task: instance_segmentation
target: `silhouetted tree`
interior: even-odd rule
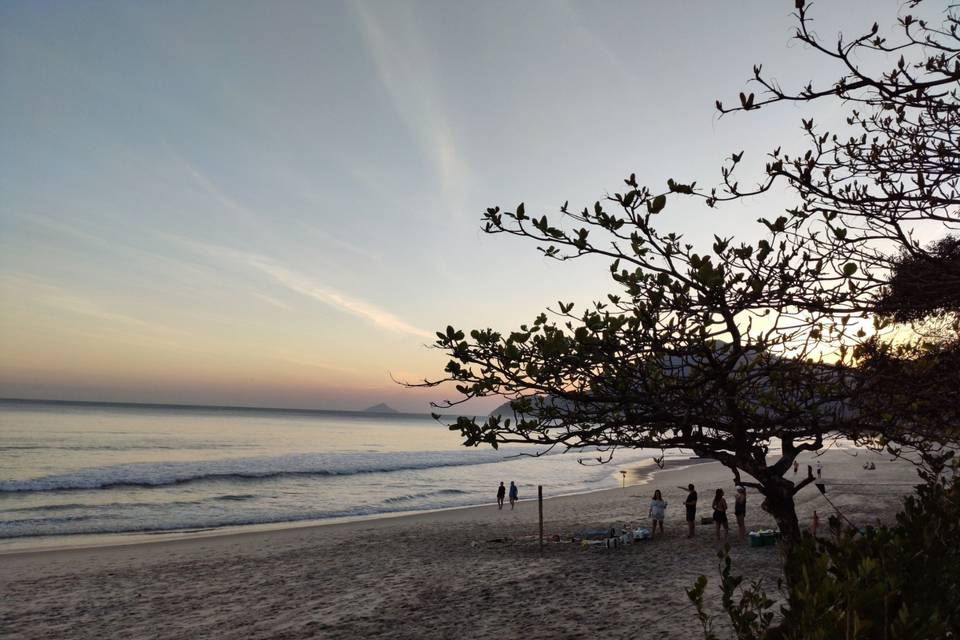
[[[799,453],[819,450],[825,442],[865,422],[846,403],[860,382],[843,361],[829,362],[822,351],[828,337],[844,333],[846,322],[833,314],[799,309],[783,302],[785,295],[823,277],[842,283],[847,272],[803,267],[803,258],[785,245],[774,246],[764,238],[752,246],[717,237],[709,254],[699,254],[677,234],[659,232],[653,224],[667,206],[667,195],[652,193],[629,177],[626,190],[575,214],[563,206],[561,216],[583,226],[567,231],[553,225],[547,217],[529,217],[521,203],[513,212],[492,208],[485,213],[485,231],[523,236],[538,241],[545,255],[560,260],[596,255],[611,258],[610,275],[623,291],[575,315],[573,303],[558,302],[558,308],[505,335],[488,328],[466,333],[451,326],[438,335],[437,346],[451,354],[444,378],[423,383],[429,385],[454,382],[461,399],[440,404],[449,408],[474,397],[497,395],[511,399],[514,416],[461,417],[450,427],[460,431],[467,445],[518,443],[609,452],[619,447],[690,450],[728,466],[737,481],[762,492],[765,506],[790,541],[800,536],[792,496],[813,479],[811,474],[797,484],[783,477]],[[782,448],[768,461],[773,439],[779,439]]]
[[[778,148],[769,154],[764,180],[754,188],[741,189],[735,177],[742,156],[735,155],[723,171],[724,185],[701,195],[710,204],[757,195],[783,184],[795,192],[800,202],[778,226],[789,241],[819,261],[840,255],[852,265],[848,293],[840,307],[876,315],[880,320],[910,325],[911,331],[868,336],[855,352],[862,377],[875,376],[855,403],[887,414],[889,427],[881,440],[928,447],[955,437],[960,406],[960,369],[954,368],[960,343],[960,238],[949,234],[960,226],[960,99],[960,22],[957,5],[934,5],[926,17],[906,12],[927,10],[931,3],[911,0],[897,21],[897,35],[885,38],[876,22],[857,36],[826,44],[817,37],[805,1],[797,0],[797,39],[838,68],[838,79],[826,86],[786,90],[754,66],[753,82],[761,88],[759,95],[741,93],[737,107],[716,105],[721,114],[767,108],[774,104],[833,101],[849,110],[844,131],[823,130],[810,119],[801,119],[809,145],[799,153],[790,156]],[[792,301],[804,308],[823,304],[823,291],[814,285]],[[897,416],[927,412],[929,419],[918,432],[911,432],[920,420],[900,421]]]
[[[948,236],[924,249],[923,257],[903,251],[893,262],[890,275],[877,300],[876,312],[897,322],[910,324],[914,337],[894,343],[874,336],[858,347],[859,373],[869,382],[855,400],[858,405],[879,415],[885,415],[888,423],[881,435],[881,443],[896,452],[898,447],[907,447],[912,451],[932,451],[944,444],[955,444],[960,434],[960,404],[958,397],[960,382],[960,300],[956,296],[960,291],[944,285],[943,272],[958,271],[960,263],[960,237]]]
[[[893,260],[891,274],[878,299],[877,312],[901,323],[928,322],[932,320],[951,320],[960,310],[960,287],[954,287],[950,275],[960,273],[960,236],[950,235],[924,248],[922,256],[904,250]]]
[[[933,22],[906,13],[898,18],[899,39],[894,43],[881,35],[876,21],[859,36],[825,43],[817,37],[805,1],[796,0],[798,27],[794,37],[838,68],[838,79],[826,87],[807,86],[798,91],[787,91],[763,73],[761,64],[754,67],[753,82],[761,87],[761,95],[740,93],[739,105],[727,108],[719,100],[716,105],[721,114],[767,108],[774,104],[832,101],[849,110],[844,131],[823,130],[811,119],[801,119],[809,146],[792,156],[778,148],[769,154],[764,180],[754,188],[741,188],[734,177],[743,157],[736,154],[723,170],[724,186],[703,194],[709,204],[760,194],[782,184],[795,191],[801,205],[791,211],[786,227],[796,230],[808,250],[820,244],[823,254],[852,253],[862,263],[857,277],[866,278],[877,267],[882,278],[890,267],[907,259],[918,263],[929,260],[931,271],[936,270],[939,289],[955,300],[960,299],[960,270],[956,261],[945,263],[939,252],[947,247],[937,244],[925,249],[924,234],[940,235],[960,224],[960,145],[960,103],[957,92],[960,79],[960,22],[956,5],[936,7]],[[921,0],[906,2],[908,10],[929,6]],[[888,71],[874,71],[895,58]]]
[[[822,46],[811,33],[805,3],[798,1],[798,38],[845,67],[841,80],[822,91],[810,86],[793,96],[755,71],[755,79],[771,95],[760,99],[742,93],[737,110],[752,110],[777,102],[835,98],[856,107],[847,123],[862,133],[843,140],[803,120],[813,148],[797,157],[772,151],[763,182],[753,189],[741,189],[733,176],[744,155],[735,153],[723,171],[723,185],[710,190],[670,179],[664,193],[641,186],[631,174],[624,190],[575,213],[561,206],[559,220],[527,214],[523,203],[512,210],[488,209],[483,217],[485,232],[512,234],[536,241],[544,255],[561,261],[594,255],[611,259],[610,274],[620,291],[576,314],[568,302],[507,334],[484,328],[467,332],[449,326],[435,344],[451,356],[443,377],[422,384],[454,383],[461,398],[438,404],[450,408],[473,398],[494,395],[512,400],[513,416],[461,417],[449,428],[461,431],[465,445],[527,443],[543,448],[596,449],[609,453],[619,447],[690,450],[728,466],[737,481],[757,489],[789,542],[800,538],[792,496],[813,479],[810,473],[797,484],[783,476],[800,452],[819,450],[830,438],[929,434],[928,414],[901,403],[881,411],[863,401],[882,390],[880,371],[861,366],[878,340],[862,320],[876,313],[885,291],[891,291],[890,268],[902,254],[922,260],[932,259],[913,235],[915,224],[951,225],[957,221],[957,80],[956,17],[948,12],[942,31],[907,16],[901,19],[908,42],[894,47],[876,36],[879,28],[834,50]],[[801,204],[775,220],[765,220],[766,237],[752,244],[717,235],[708,251],[699,250],[659,224],[668,199],[702,197],[710,205],[765,193],[780,181],[796,190]],[[891,51],[933,51],[917,63],[898,62],[895,71],[873,77],[860,71],[854,61],[864,51]],[[918,25],[930,36],[918,41],[911,30]],[[873,330],[883,328],[883,318],[876,317]]]

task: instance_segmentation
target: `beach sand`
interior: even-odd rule
[[[706,516],[715,487],[725,488],[731,509],[731,553],[736,573],[763,579],[769,591],[775,591],[781,563],[779,546],[753,548],[736,540],[732,474],[717,463],[662,470],[650,477],[641,470],[627,480],[647,483],[576,496],[549,498],[550,488],[544,486],[545,535],[568,539],[584,529],[645,524],[652,490],[660,487],[668,504],[665,537],[614,550],[588,549],[566,542],[547,544],[541,556],[537,542],[537,502],[527,493],[515,510],[484,506],[365,521],[81,549],[48,550],[0,555],[0,638],[482,638],[702,638],[684,590],[703,573],[711,579],[711,594],[716,595],[717,545],[712,526],[698,526],[696,538],[687,540],[681,486],[694,482],[700,495],[698,517]],[[890,521],[917,478],[912,466],[870,453],[835,450],[822,456],[827,495],[857,525]],[[801,523],[806,526],[816,508],[824,528],[831,508],[811,485],[796,497]],[[747,529],[771,528],[774,522],[759,509],[759,495],[748,496]],[[860,468],[867,459],[876,461],[876,472]],[[712,610],[720,611],[718,598],[711,597]]]

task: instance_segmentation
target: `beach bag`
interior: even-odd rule
[[[649,529],[642,527],[636,529],[633,533],[634,539],[639,540],[647,540],[651,538],[651,533]]]

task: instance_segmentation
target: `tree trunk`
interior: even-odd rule
[[[761,506],[764,510],[774,517],[781,533],[783,544],[788,552],[794,544],[800,541],[801,533],[798,519],[796,514],[793,496],[793,483],[781,477],[768,477],[761,480],[762,487],[761,491],[765,497]]]

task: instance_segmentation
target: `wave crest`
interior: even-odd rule
[[[154,488],[200,482],[227,481],[260,481],[288,477],[316,477],[370,473],[385,473],[410,470],[495,463],[504,460],[503,454],[493,451],[444,451],[440,452],[411,452],[332,454],[304,454],[273,457],[231,459],[189,462],[134,463],[78,470],[70,473],[27,479],[0,481],[0,493],[95,490],[122,487]]]

